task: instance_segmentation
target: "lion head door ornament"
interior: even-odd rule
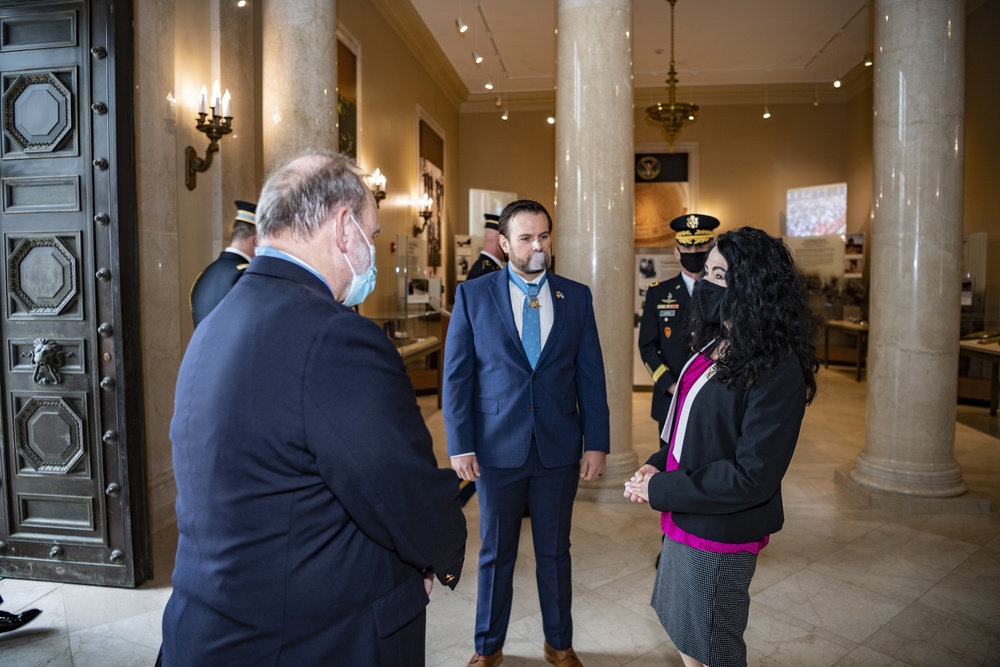
[[[33,381],[39,385],[60,384],[61,378],[58,369],[64,365],[67,356],[73,356],[64,352],[59,344],[50,339],[36,338],[33,343],[31,352],[25,352],[20,355],[24,357],[30,357],[34,366]]]

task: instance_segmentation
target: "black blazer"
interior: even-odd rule
[[[326,284],[303,268],[283,259],[257,256],[232,291],[195,331],[180,368],[171,425],[179,538],[171,595],[163,615],[164,666],[422,664],[426,604],[422,570],[431,568],[445,585],[456,586],[464,561],[466,522],[458,499],[459,481],[450,469],[437,468],[433,447],[400,356],[378,325],[336,302]]]
[[[692,353],[688,343],[685,328],[691,298],[680,273],[670,279],[650,285],[645,296],[638,336],[638,346],[641,358],[647,370],[654,379],[651,408],[651,418],[662,424],[666,417],[672,397],[668,390],[679,379],[681,371]]]
[[[806,405],[806,383],[797,358],[791,355],[766,373],[750,390],[727,387],[713,377],[696,394],[687,396],[691,403],[678,470],[654,475],[649,482],[650,506],[656,510],[673,512],[673,519],[680,528],[698,537],[725,543],[743,543],[756,541],[779,530],[784,523],[780,484],[793,455]],[[668,450],[666,445],[646,461],[661,471],[665,470]],[[668,423],[664,441],[668,443],[676,424]]]

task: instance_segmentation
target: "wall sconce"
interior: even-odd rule
[[[426,192],[424,193],[418,202],[418,214],[423,221],[422,225],[415,224],[413,231],[415,237],[423,233],[427,226],[432,213],[433,201]]]
[[[379,208],[380,203],[386,196],[385,186],[387,180],[377,167],[372,174],[366,177],[367,183],[375,199],[376,207]]]
[[[196,181],[197,173],[205,171],[210,167],[215,153],[219,151],[219,140],[224,136],[232,132],[231,97],[227,88],[225,95],[219,95],[219,84],[217,80],[213,85],[211,109],[211,118],[209,118],[206,108],[207,100],[207,89],[203,85],[199,101],[199,111],[196,128],[207,135],[210,141],[204,158],[199,157],[197,151],[191,146],[187,147],[185,153],[187,167],[186,182],[187,189],[192,190],[196,189]]]

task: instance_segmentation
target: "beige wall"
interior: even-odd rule
[[[967,17],[965,136],[966,163],[965,176],[965,233],[988,232],[986,303],[986,328],[1000,328],[1000,199],[997,195],[997,189],[1000,184],[1000,124],[997,111],[1000,107],[1000,86],[997,82],[997,73],[1000,69],[1000,0],[987,0]]]
[[[367,2],[339,2],[338,21],[361,45],[359,163],[368,170],[378,167],[387,178],[387,197],[380,205],[380,220],[383,230],[376,242],[377,263],[379,274],[375,291],[363,304],[362,313],[371,316],[392,314],[394,308],[396,255],[389,249],[398,234],[412,236],[413,224],[420,222],[415,203],[419,196],[418,107],[429,122],[442,131],[445,144],[445,227],[458,213],[460,200],[458,191],[459,155],[459,112],[374,6]],[[442,269],[451,263],[450,244],[446,236],[443,245]]]
[[[486,113],[466,113],[461,116],[461,134],[459,187],[461,191],[460,212],[457,221],[458,233],[469,233],[469,189],[481,189],[514,192],[521,198],[533,199],[543,204],[553,213],[555,204],[555,127],[545,121],[550,112],[540,110],[511,112],[507,121],[501,120],[501,109]],[[471,231],[475,235],[482,235],[481,221],[473,221],[477,227]]]

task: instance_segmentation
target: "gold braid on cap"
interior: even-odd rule
[[[682,230],[676,233],[676,237],[677,243],[684,245],[700,245],[708,243],[712,240],[713,236],[712,230],[702,230]]]

